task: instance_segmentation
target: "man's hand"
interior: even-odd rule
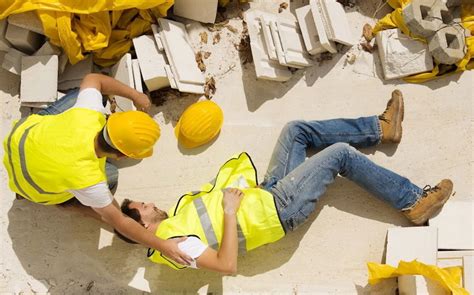
[[[142,93],[139,93],[133,97],[133,103],[137,110],[145,112],[148,112],[150,107],[151,107],[151,102],[149,98],[146,94]]]
[[[182,265],[190,265],[193,260],[190,256],[181,251],[178,247],[178,243],[185,241],[188,237],[182,237],[180,238],[172,239],[163,241],[163,247],[162,245],[161,253],[165,256]]]
[[[224,192],[223,203],[224,213],[227,214],[236,214],[240,206],[240,204],[243,198],[244,194],[241,190],[234,188],[227,188]]]

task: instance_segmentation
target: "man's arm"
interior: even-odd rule
[[[150,100],[147,95],[143,94],[113,78],[109,77],[105,75],[95,73],[91,73],[86,75],[80,85],[80,89],[95,88],[99,90],[102,94],[109,95],[116,95],[128,98],[132,100],[137,110],[143,111],[147,112],[151,104]]]
[[[207,248],[199,258],[197,258],[197,267],[234,275],[237,271],[238,244],[237,225],[237,212],[244,194],[239,189],[227,189],[224,193],[223,203],[224,209],[224,231],[220,249],[217,251],[211,248]]]
[[[131,239],[147,247],[156,249],[168,257],[182,265],[189,265],[192,260],[190,256],[178,249],[178,244],[187,238],[164,240],[157,238],[157,237],[134,220],[123,215],[117,207],[113,203],[103,208],[92,208],[101,216],[104,221],[112,226],[121,233]]]

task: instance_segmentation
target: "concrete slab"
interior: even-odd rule
[[[328,39],[348,46],[351,46],[357,43],[356,36],[351,30],[346,14],[342,5],[338,2],[334,0],[316,0],[320,7],[318,7],[322,13],[322,21],[326,29],[326,32],[328,36]]]
[[[5,36],[8,24],[5,18],[4,20],[0,20],[0,51],[5,51],[6,53],[11,46],[10,42],[5,38]]]
[[[8,49],[8,51],[4,56],[3,62],[2,64],[2,68],[14,74],[19,75],[21,74],[21,60],[23,56],[27,56],[23,52],[19,51],[12,47]]]
[[[279,30],[278,32],[278,27],[276,22],[271,22],[270,25],[270,29],[274,43],[278,59],[278,61],[280,65],[289,67],[298,68],[303,68],[303,66],[296,64],[290,63],[286,61],[285,52],[284,52],[281,40]]]
[[[23,102],[52,102],[56,100],[58,91],[57,87],[58,83],[58,57],[55,55],[51,55],[47,56],[26,56],[22,57],[21,85],[20,92],[20,100]]]
[[[42,23],[37,14],[36,11],[31,11],[27,12],[10,15],[8,18],[8,23],[22,28],[42,35],[45,35]]]
[[[474,214],[474,201],[461,201],[449,200],[444,206],[441,212],[435,217],[429,220],[429,226],[438,228],[438,245],[439,249],[464,250],[474,250],[474,222],[473,218]]]
[[[433,60],[426,44],[422,42],[414,40],[405,35],[398,29],[391,29],[379,32],[376,36],[376,41],[378,46],[378,50],[384,74],[385,80],[395,79],[427,71],[431,71],[433,68]]]
[[[132,61],[131,54],[127,52],[119,61],[118,63],[111,68],[111,76],[117,80],[132,88],[135,88],[133,72],[132,65]],[[122,111],[136,110],[133,103],[130,99],[124,97],[118,96],[114,96],[117,106],[116,112],[117,111],[119,112]]]
[[[458,62],[464,58],[466,50],[465,37],[464,33],[464,29],[454,26],[447,26],[438,30],[431,38],[429,42],[429,49],[434,58],[438,63],[447,64],[454,64]]]
[[[155,40],[156,45],[159,51],[163,52],[164,50],[164,48],[161,39],[159,27],[155,24],[152,24],[152,28],[153,36]]]
[[[320,0],[310,0],[311,14],[312,12],[313,17],[321,44],[325,49],[331,53],[336,53],[337,51],[335,43],[329,39],[327,31],[328,24],[326,22],[322,10],[322,5]]]
[[[470,294],[474,294],[474,256],[464,256],[463,259],[463,279],[464,287],[469,293]]]
[[[140,69],[145,83],[149,91],[152,91],[169,86],[169,81],[165,71],[165,67],[168,62],[164,52],[159,51],[152,36],[144,35],[133,39],[134,48],[137,54],[137,58],[140,65]]]
[[[272,60],[278,61],[278,58],[275,45],[277,41],[274,40],[273,35],[271,31],[271,23],[275,21],[276,19],[275,15],[271,14],[267,14],[261,13],[260,18],[260,23],[261,29],[263,33],[263,37],[265,42],[266,53],[271,61]]]
[[[319,35],[318,35],[315,22],[313,16],[311,12],[311,5],[306,5],[295,10],[299,26],[303,36],[305,47],[309,54],[314,55],[321,53],[327,51],[322,45],[319,39]]]
[[[175,15],[190,19],[205,23],[214,23],[216,18],[218,2],[218,0],[194,1],[196,0],[174,0],[173,13]]]
[[[256,10],[250,10],[245,12],[245,19],[247,23],[250,40],[251,49],[253,57],[257,78],[278,81],[288,81],[291,77],[291,72],[287,68],[282,66],[277,62],[270,59],[266,52],[263,29],[260,23],[260,13]]]
[[[85,77],[84,76],[90,73],[92,73],[93,69],[93,64],[92,55],[89,55],[87,58],[79,62],[74,65],[68,63],[63,73],[59,75],[59,83],[62,83],[68,81],[74,81],[81,80]]]
[[[47,41],[32,55],[36,56],[53,55],[61,56],[62,52],[61,48],[55,46],[48,41]]]
[[[32,54],[41,47],[44,41],[44,36],[11,24],[9,24],[6,31],[5,38],[10,42],[12,46],[21,51],[28,54]]]
[[[137,59],[132,59],[132,69],[134,84],[135,89],[138,91],[143,93],[143,89],[142,78],[140,70],[140,67],[139,63]]]
[[[311,59],[305,48],[302,34],[300,30],[296,21],[292,22],[279,19],[276,23],[285,59],[287,63],[305,67],[313,65],[313,61]]]

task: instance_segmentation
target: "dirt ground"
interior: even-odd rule
[[[200,97],[193,95],[158,97],[159,106],[154,106],[151,113],[161,126],[162,132],[153,157],[140,161],[122,161],[116,198],[119,202],[127,197],[156,203],[159,207],[168,209],[184,192],[194,190],[214,177],[220,165],[234,154],[245,151],[251,155],[259,172],[258,177],[262,180],[274,145],[283,125],[290,120],[369,116],[381,113],[393,89],[399,88],[405,95],[405,114],[403,139],[399,145],[381,145],[363,151],[370,159],[409,178],[417,185],[436,184],[441,178],[451,178],[455,185],[455,199],[473,198],[472,145],[474,75],[472,71],[454,75],[420,85],[406,83],[400,80],[383,81],[377,55],[364,54],[359,48],[343,49],[330,60],[323,61],[310,68],[296,71],[288,82],[280,83],[256,79],[253,63],[241,64],[246,55],[234,47],[239,43],[242,23],[235,8],[227,11],[232,29],[226,28],[213,32],[199,24],[189,22],[188,29],[195,50],[212,52],[205,61],[206,75],[215,77],[217,90],[212,99],[222,107],[225,117],[224,125],[218,138],[208,145],[192,150],[183,149],[177,145],[173,130],[182,111]],[[387,229],[396,226],[410,226],[406,219],[398,212],[349,181],[339,177],[322,198],[308,223],[276,243],[262,247],[240,258],[237,276],[223,276],[209,272],[191,270],[177,271],[149,262],[146,257],[146,248],[127,244],[113,236],[111,228],[79,214],[72,214],[58,209],[16,200],[7,185],[6,170],[0,169],[1,181],[0,217],[1,255],[0,292],[13,293],[48,292],[52,294],[138,294],[149,292],[156,294],[220,293],[349,294],[395,294],[395,283],[391,281],[371,289],[367,284],[366,262],[384,262]],[[9,132],[12,121],[29,114],[30,110],[19,107],[19,77],[0,69],[0,108],[2,139]],[[347,9],[354,34],[360,35],[364,22],[374,23],[374,14],[381,0],[365,1],[355,8]],[[255,1],[250,5],[274,12],[278,11],[279,1]],[[293,17],[294,9],[304,4],[302,0],[295,0],[281,13],[282,17]],[[199,33],[207,31],[209,39],[207,44],[201,44]],[[347,62],[347,54],[354,54],[357,60],[353,65]],[[375,17],[382,17],[389,9],[383,6]],[[220,33],[220,40],[216,45],[211,41]],[[369,61],[375,57],[375,68]]]

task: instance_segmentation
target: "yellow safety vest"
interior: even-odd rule
[[[239,253],[243,253],[261,246],[278,240],[283,237],[285,233],[278,215],[272,194],[262,189],[256,188],[257,182],[256,170],[248,154],[242,152],[238,157],[232,158],[221,167],[214,184],[206,184],[200,192],[186,194],[181,197],[175,206],[170,209],[168,213],[170,217],[160,223],[155,234],[158,238],[167,239],[185,236],[196,236],[205,244],[218,251],[223,235],[223,220],[224,216],[222,204],[223,195],[222,188],[234,186],[242,176],[251,188],[242,189],[245,195],[237,213],[238,227]],[[178,264],[162,255],[158,250],[148,249],[148,256],[151,261],[167,265],[175,269],[181,269],[187,267]]]
[[[3,142],[5,153],[3,162],[8,172],[10,189],[20,195],[34,202],[48,205],[61,203],[70,199],[74,196],[67,190],[74,189],[81,189],[102,182],[106,180],[105,167],[105,158],[97,158],[94,147],[94,138],[107,122],[104,115],[96,111],[79,108],[75,108],[57,115],[31,115],[14,123],[12,130]]]

